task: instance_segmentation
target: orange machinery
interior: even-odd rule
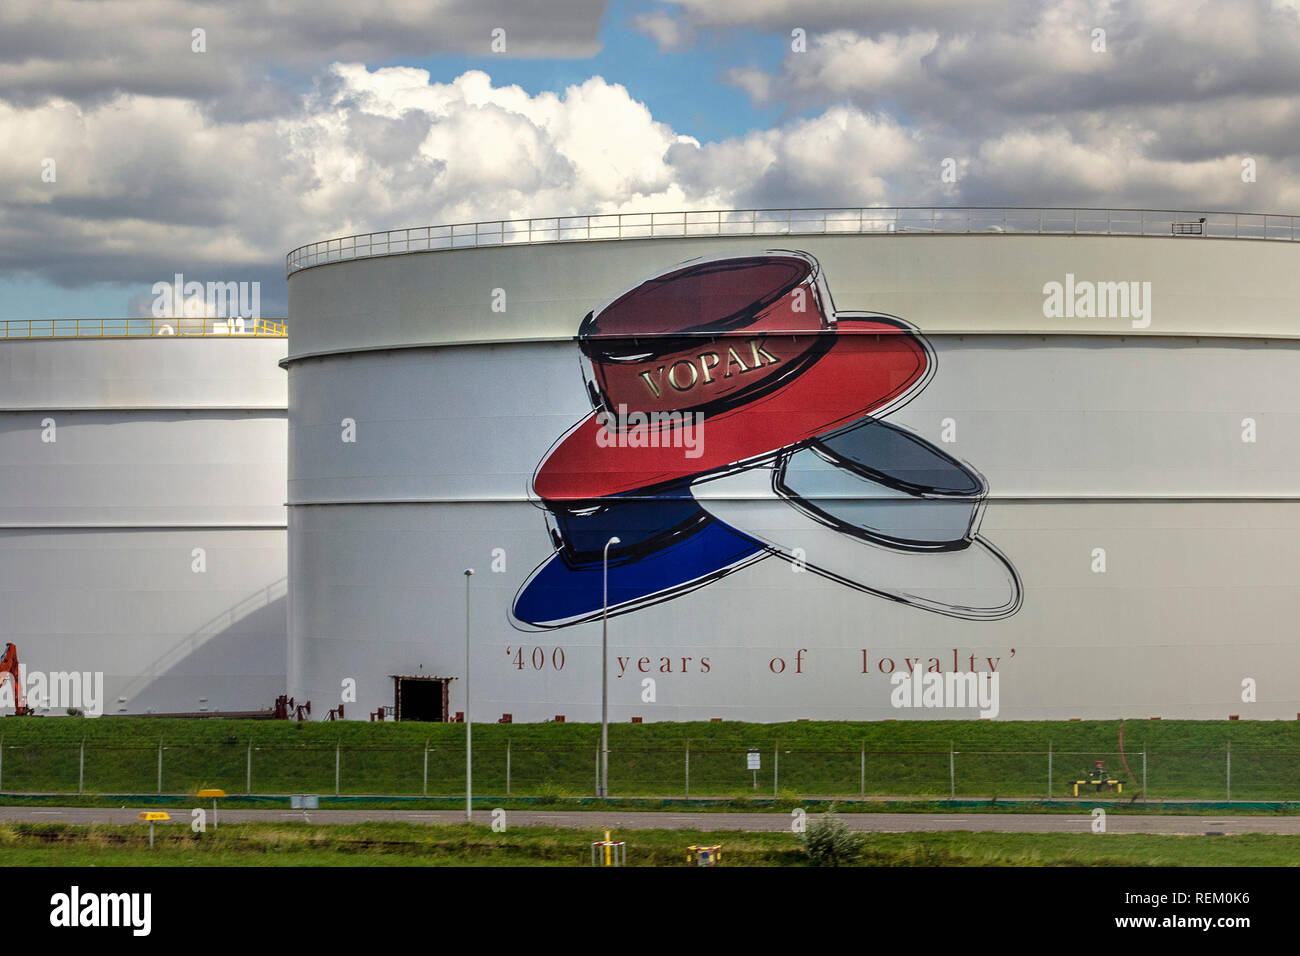
[[[4,653],[0,660],[0,686],[2,688],[7,677],[12,679],[14,687],[15,715],[20,716],[33,714],[33,709],[28,707],[22,683],[20,667],[16,645],[10,642],[6,644]]]

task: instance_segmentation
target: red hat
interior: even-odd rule
[[[898,407],[926,383],[933,370],[932,353],[913,327],[898,318],[872,313],[836,313],[816,260],[802,252],[776,251],[691,261],[641,283],[583,319],[578,335],[588,393],[595,411],[564,435],[541,461],[533,480],[534,491],[543,501],[588,500],[650,488],[772,457],[790,446]]]

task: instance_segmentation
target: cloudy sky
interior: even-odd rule
[[[0,319],[148,315],[152,284],[182,272],[188,280],[261,281],[263,315],[285,313],[284,253],[298,245],[334,236],[406,226],[598,212],[894,204],[1095,206],[1300,213],[1300,0],[664,0],[333,0],[272,4],[250,0],[2,0],[0,21]],[[952,159],[956,182],[943,178],[944,160]]]

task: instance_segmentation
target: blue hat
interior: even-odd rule
[[[606,609],[604,549],[611,536],[621,540],[608,548],[608,615],[626,613],[692,591],[769,555],[767,546],[739,532],[702,510],[684,484],[652,496],[615,496],[587,502],[548,503],[548,528],[557,551],[533,571],[515,597],[511,623],[519,629],[551,629],[598,619]]]

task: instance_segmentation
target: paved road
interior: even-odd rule
[[[584,829],[610,828],[615,830],[670,829],[760,831],[788,831],[792,822],[790,813],[768,813],[509,810],[507,820],[509,826],[551,826]],[[1073,814],[1004,814],[842,813],[841,818],[854,830],[880,832],[975,831],[1041,833],[1091,833],[1092,817],[1086,810]],[[1191,834],[1222,833],[1300,834],[1300,817],[1258,816],[1226,816],[1127,815],[1111,813],[1107,818],[1107,833]],[[265,822],[304,821],[320,824],[357,823],[371,821],[440,824],[463,822],[464,811],[377,810],[219,810],[220,822]],[[141,807],[119,809],[0,807],[0,822],[61,822],[85,825],[94,823],[133,824]],[[173,824],[189,825],[190,812],[172,809]],[[474,821],[485,825],[491,823],[491,811],[475,811]]]

